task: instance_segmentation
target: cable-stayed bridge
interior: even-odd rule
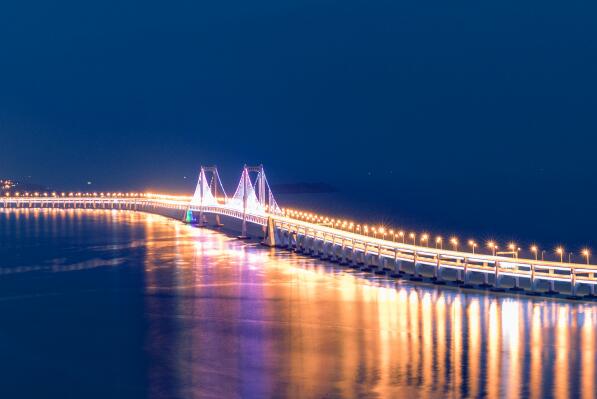
[[[487,254],[475,252],[474,244],[471,252],[419,244],[396,241],[394,235],[387,239],[385,234],[370,236],[367,230],[355,230],[354,224],[332,223],[318,218],[306,217],[301,213],[282,209],[277,203],[266,176],[263,166],[250,166],[244,165],[239,182],[233,195],[228,197],[216,166],[204,166],[200,168],[197,186],[192,196],[177,196],[147,193],[12,193],[0,198],[0,207],[6,208],[111,209],[149,212],[182,219],[186,222],[202,227],[217,227],[226,226],[226,230],[240,232],[240,238],[255,236],[262,238],[264,244],[288,249],[310,256],[391,278],[405,278],[441,285],[446,284],[468,288],[485,288],[497,291],[510,291],[527,293],[533,295],[562,295],[572,298],[596,299],[597,265],[590,264],[588,251],[585,264],[565,262],[563,258],[559,262],[519,257],[517,251],[510,256],[498,253]]]

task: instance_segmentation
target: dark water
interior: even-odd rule
[[[110,398],[339,397],[356,398],[419,397],[427,398],[497,397],[572,397],[591,398],[596,396],[597,305],[484,294],[370,277],[317,261],[239,241],[209,230],[200,230],[158,216],[114,211],[44,211],[0,211],[0,398]]]

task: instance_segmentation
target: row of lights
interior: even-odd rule
[[[443,249],[444,238],[437,235],[433,241],[429,233],[423,233],[419,235],[413,231],[408,233],[403,230],[398,230],[388,229],[383,226],[376,227],[372,226],[357,224],[351,221],[340,219],[336,219],[307,212],[299,211],[291,209],[283,209],[284,216],[305,221],[316,224],[324,225],[358,234],[384,239],[388,238],[395,242],[399,242],[417,245],[417,237],[419,246],[430,247],[430,242],[434,241],[435,245],[435,249]],[[516,258],[518,258],[521,248],[514,243],[509,243],[506,247],[507,251],[499,251],[500,248],[495,241],[490,240],[486,243],[486,247],[490,250],[493,256],[500,255],[512,255]],[[534,255],[537,261],[540,255],[543,261],[546,250],[540,250],[537,245],[532,245],[529,249]],[[460,243],[458,237],[452,236],[447,240],[454,251],[458,251]],[[558,246],[553,253],[559,256],[561,262],[563,263],[566,252],[562,246]],[[474,240],[468,240],[467,244],[471,248],[473,255],[480,248],[478,243]],[[584,248],[579,252],[585,259],[589,265],[591,253],[588,248]],[[568,252],[568,263],[571,263],[573,252]]]
[[[148,195],[144,193],[124,193],[120,192],[108,193],[96,193],[98,192],[91,193],[71,192],[67,193],[63,192],[59,193],[54,192],[50,193],[45,192],[43,193],[36,192],[32,193],[28,192],[20,193],[21,192],[16,192],[12,194],[7,192],[5,195],[7,197],[68,197],[144,197]]]

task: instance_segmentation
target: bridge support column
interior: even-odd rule
[[[579,295],[577,293],[578,291],[578,285],[576,279],[576,274],[574,269],[571,269],[571,295],[574,299],[575,298]]]
[[[358,263],[358,252],[355,247],[353,241],[353,246],[351,250],[351,253],[349,265],[351,267],[357,267]]]
[[[342,238],[341,246],[340,251],[339,264],[344,265],[346,264],[346,242],[345,238]]]
[[[530,291],[532,292],[536,292],[537,290],[537,283],[535,273],[535,265],[533,264],[531,264],[530,269]]]
[[[502,277],[500,273],[500,265],[498,261],[495,261],[495,279],[493,288],[490,289],[493,291],[497,291],[499,292],[504,291],[501,287],[501,281]]]
[[[515,277],[514,278],[514,286],[511,288],[509,289],[512,291],[522,291],[522,289],[520,286],[520,278],[521,277],[517,276]]]
[[[469,281],[469,269],[468,271],[469,259],[467,258],[464,259],[464,264],[462,273],[462,277],[460,279],[461,286],[466,288],[470,286]]]
[[[221,219],[219,214],[216,214],[215,217],[215,225],[218,227],[220,227],[225,226],[221,223]]]
[[[264,240],[263,243],[268,246],[273,247],[277,246],[276,245],[276,234],[277,234],[274,221],[271,217],[269,217],[267,223],[266,231],[266,235]]]
[[[316,241],[314,237],[307,237],[306,242],[306,254],[311,256],[316,257],[317,253],[316,246]]]
[[[393,270],[391,276],[397,278],[397,277],[401,277],[403,273],[401,269],[402,263],[402,261],[398,259],[398,252],[395,248],[394,251],[394,258],[393,262],[394,262],[393,266]]]
[[[437,284],[444,284],[442,273],[440,258],[439,254],[437,255],[436,256],[436,266],[434,270],[434,282]]]
[[[325,241],[325,237],[321,244],[321,248],[320,259],[325,260],[326,260],[330,259],[331,245],[330,243]]]
[[[335,238],[332,238],[332,242],[330,244],[330,248],[329,259],[331,262],[338,263],[341,256],[338,255],[338,247],[335,242]]]
[[[416,251],[414,251],[413,254],[413,269],[414,277],[417,279],[421,279],[423,276],[420,274],[418,262],[418,257]]]
[[[547,292],[547,294],[553,295],[558,293],[557,292],[555,289],[555,280],[551,279],[553,280],[549,280],[549,289]],[[551,272],[550,270],[550,274],[554,274]]]

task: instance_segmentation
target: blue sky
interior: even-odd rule
[[[590,1],[327,1],[171,1],[72,1],[46,2],[31,0],[0,4],[0,174],[60,186],[76,187],[91,179],[97,188],[120,187],[187,189],[199,164],[219,164],[232,186],[242,162],[267,164],[271,182],[322,181],[343,188],[357,188],[363,197],[383,198],[387,204],[401,202],[401,207],[432,223],[451,209],[462,219],[483,200],[488,208],[503,210],[510,226],[534,208],[540,214],[526,225],[554,219],[565,230],[581,230],[585,236],[591,229],[568,221],[583,216],[591,223],[597,169],[594,165],[597,99],[597,4]],[[474,200],[462,200],[462,192],[483,193]],[[428,200],[442,191],[442,201]],[[505,218],[496,216],[489,227]]]

